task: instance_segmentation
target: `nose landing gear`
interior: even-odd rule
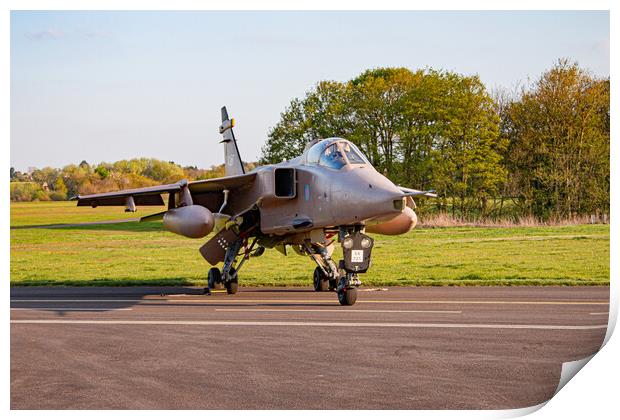
[[[357,296],[357,288],[361,283],[358,277],[358,273],[365,273],[370,266],[371,251],[374,244],[373,239],[363,233],[361,226],[356,226],[350,229],[340,228],[340,238],[343,249],[343,259],[340,264],[340,269],[346,273],[339,281],[337,290],[339,303],[342,305],[352,305],[356,302]]]
[[[370,265],[371,250],[374,244],[373,239],[363,233],[363,226],[340,227],[339,238],[343,248],[343,258],[337,268],[326,248],[313,244],[305,243],[305,251],[317,264],[313,277],[314,291],[336,290],[340,305],[352,306],[357,300],[357,288],[361,283],[357,274],[366,272]]]

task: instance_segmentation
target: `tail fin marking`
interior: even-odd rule
[[[219,130],[223,137],[222,143],[224,143],[225,151],[225,175],[230,176],[243,175],[245,172],[236,141],[233,130],[234,124],[234,119],[229,118],[226,106],[221,108],[222,123]]]

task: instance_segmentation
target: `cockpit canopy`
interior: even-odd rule
[[[362,152],[356,146],[356,145],[345,139],[339,138],[330,138],[319,141],[308,149],[306,156],[306,164],[323,166],[338,170],[348,164],[369,164],[369,162]]]

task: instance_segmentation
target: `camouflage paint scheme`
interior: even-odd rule
[[[368,269],[374,241],[365,233],[376,233],[394,235],[406,233],[416,225],[414,196],[437,197],[432,191],[420,191],[397,186],[377,171],[353,143],[337,137],[309,142],[301,156],[278,164],[259,166],[247,174],[244,169],[233,130],[234,124],[223,107],[221,130],[225,151],[225,177],[191,182],[182,180],[174,184],[74,197],[80,206],[124,206],[126,211],[136,211],[136,206],[165,204],[162,195],[168,195],[168,210],[146,217],[141,220],[162,220],[164,228],[174,233],[193,238],[205,237],[212,232],[216,234],[200,248],[201,255],[213,266],[223,262],[222,270],[212,266],[209,272],[209,288],[225,287],[232,294],[238,291],[238,271],[248,258],[260,256],[268,246],[286,254],[289,248],[301,255],[310,256],[317,264],[313,280],[315,291],[335,290],[342,305],[352,305],[356,299],[356,288],[360,283],[358,275]],[[331,258],[336,241],[342,244],[344,258],[337,265]]]

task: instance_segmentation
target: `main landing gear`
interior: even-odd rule
[[[228,294],[236,294],[238,291],[238,272],[242,266],[249,258],[253,249],[256,244],[256,237],[249,247],[247,239],[240,239],[232,243],[226,251],[223,267],[221,271],[216,267],[212,267],[208,273],[208,290],[225,288]],[[242,256],[241,261],[234,267],[239,256]],[[265,249],[260,246],[256,253],[260,251]],[[239,252],[243,246],[242,254]]]
[[[370,265],[371,250],[374,244],[373,239],[363,233],[363,227],[359,226],[340,227],[339,238],[343,248],[343,261],[341,259],[337,268],[326,247],[306,243],[305,247],[307,252],[317,264],[313,277],[314,291],[336,290],[340,305],[352,306],[357,300],[357,288],[361,283],[357,274],[366,272]]]
[[[221,289],[226,289],[228,294],[236,294],[238,291],[238,277],[236,272],[233,268],[229,273],[229,280],[225,283],[222,278],[222,273],[217,267],[213,267],[209,270],[208,277],[208,290]]]
[[[325,291],[331,291],[336,289],[340,273],[335,263],[331,258],[331,248],[307,243],[304,244],[306,251],[317,264],[313,274],[313,282],[314,290],[318,292]]]

